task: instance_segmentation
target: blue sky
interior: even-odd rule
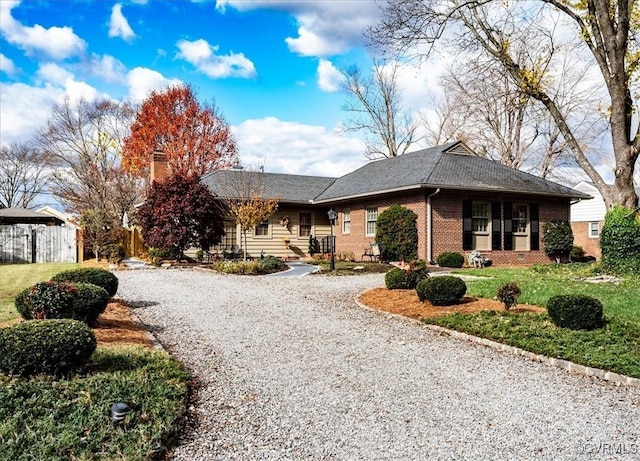
[[[367,69],[371,62],[363,45],[362,29],[377,19],[379,11],[374,1],[281,1],[277,0],[175,1],[160,0],[98,1],[1,1],[0,6],[0,120],[0,142],[26,141],[45,121],[52,104],[61,102],[64,97],[91,99],[106,96],[114,99],[140,101],[151,91],[179,81],[195,87],[201,101],[214,101],[237,135],[242,163],[251,167],[265,166],[265,171],[335,176],[347,173],[365,162],[363,144],[355,134],[344,134],[339,128],[347,115],[341,108],[348,96],[339,90],[339,70],[354,64]],[[435,77],[406,73],[407,98],[413,101],[425,101],[424,90]]]

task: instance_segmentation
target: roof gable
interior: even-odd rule
[[[329,201],[423,188],[440,188],[518,193],[578,198],[589,198],[590,196],[570,188],[506,166],[494,161],[474,155],[463,143],[452,143],[404,154],[400,156],[371,162],[353,172],[339,178],[314,201],[318,202]]]

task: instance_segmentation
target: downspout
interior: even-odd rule
[[[437,188],[435,192],[427,196],[427,260],[430,264],[434,264],[433,257],[433,253],[432,242],[433,238],[432,223],[432,213],[431,198],[440,193],[440,188]]]

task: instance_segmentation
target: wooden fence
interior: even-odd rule
[[[78,262],[78,257],[76,228],[57,226],[2,225],[0,229],[0,263],[31,263],[54,262]]]

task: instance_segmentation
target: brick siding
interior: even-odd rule
[[[540,250],[532,251],[481,251],[497,265],[528,265],[538,263],[547,263],[551,260],[544,252],[544,245],[542,241],[542,229],[545,223],[554,220],[569,220],[569,200],[563,198],[519,195],[513,194],[506,196],[499,194],[487,194],[479,192],[453,191],[444,190],[432,197],[432,219],[433,231],[432,256],[434,261],[440,253],[447,251],[466,253],[462,246],[462,200],[514,202],[525,204],[539,204]],[[401,196],[378,198],[354,202],[336,207],[337,212],[349,208],[351,217],[351,227],[349,235],[343,234],[341,225],[342,215],[340,212],[336,235],[336,251],[346,253],[351,252],[360,260],[364,252],[375,240],[374,236],[365,236],[365,207],[377,207],[379,214],[393,204],[397,204],[412,210],[418,215],[417,224],[419,238],[418,249],[419,258],[428,260],[427,230],[427,198],[434,190],[423,190],[415,193],[409,193]]]
[[[571,225],[574,236],[574,245],[582,247],[587,256],[593,256],[600,260],[601,257],[600,238],[589,238],[589,222],[572,222]],[[600,221],[599,224],[600,232],[602,229],[605,221]]]

